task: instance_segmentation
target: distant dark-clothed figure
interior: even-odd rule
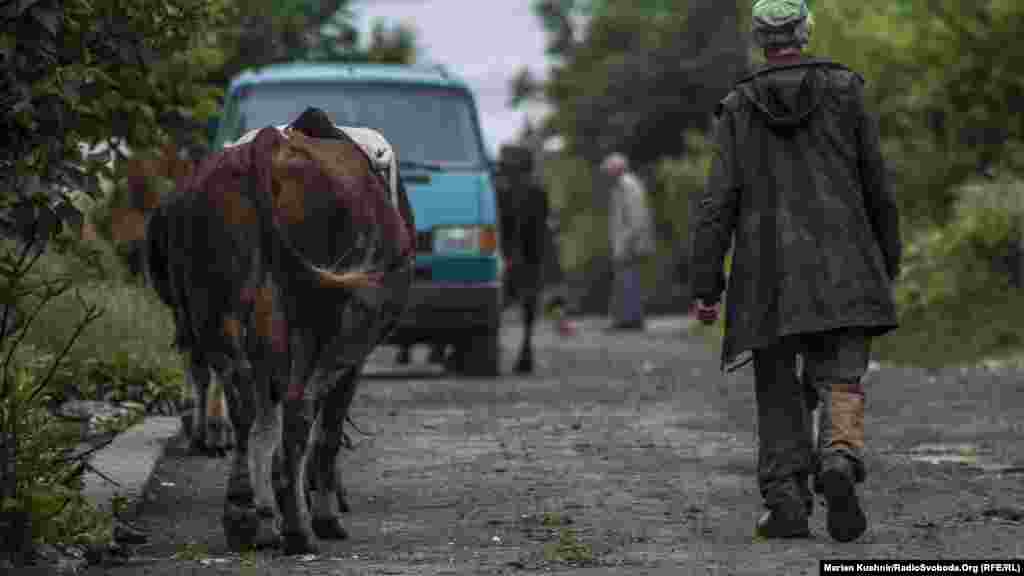
[[[509,264],[507,276],[505,280],[506,290],[505,296],[508,302],[517,301],[522,305],[524,332],[516,365],[517,372],[530,374],[534,369],[534,359],[532,339],[540,298],[544,285],[544,272],[548,241],[548,222],[550,207],[546,192],[539,184],[535,175],[533,153],[525,147],[506,145],[500,149],[496,186],[497,192],[501,234],[501,248]]]
[[[644,330],[645,324],[644,295],[641,282],[641,266],[645,258],[654,253],[654,241],[651,215],[648,207],[646,190],[642,182],[630,171],[626,157],[617,152],[607,157],[601,167],[603,172],[615,180],[610,193],[609,236],[611,241],[614,282],[612,301],[612,330]]]
[[[696,219],[691,256],[691,281],[699,318],[706,323],[714,322],[725,285],[723,258],[732,245],[733,255],[727,291],[722,367],[732,371],[752,356],[755,372],[759,440],[758,483],[767,508],[756,528],[763,537],[800,537],[809,535],[808,518],[814,507],[808,480],[812,475],[814,490],[824,494],[828,511],[827,528],[834,540],[849,541],[859,537],[868,526],[855,487],[864,480],[864,388],[871,339],[898,327],[890,283],[899,275],[901,250],[897,211],[886,175],[875,118],[865,111],[862,77],[842,65],[802,55],[810,32],[810,15],[803,0],[758,0],[753,6],[753,31],[769,62],[740,82],[718,106],[714,157]],[[818,406],[818,446],[812,446],[812,408]],[[802,373],[795,378],[797,354],[802,358]]]

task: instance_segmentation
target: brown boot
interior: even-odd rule
[[[815,482],[825,497],[828,511],[827,526],[830,536],[839,542],[848,542],[860,537],[866,529],[867,522],[856,491],[856,483],[863,480],[863,471],[856,459],[864,450],[864,395],[859,386],[838,384],[833,386],[827,399],[827,415],[823,422],[820,469]]]

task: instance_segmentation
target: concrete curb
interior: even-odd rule
[[[149,417],[117,436],[111,444],[93,455],[91,463],[105,478],[91,471],[84,474],[83,494],[94,506],[106,512],[110,512],[111,498],[116,495],[127,497],[130,506],[129,510],[134,513],[150,481],[154,469],[163,455],[167,442],[181,432],[181,417]]]

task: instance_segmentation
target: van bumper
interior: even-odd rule
[[[453,342],[466,336],[467,332],[481,332],[500,326],[503,291],[502,283],[498,281],[480,283],[458,283],[416,282],[410,289],[407,308],[397,328],[388,339],[389,344],[401,345],[427,341],[442,342]]]

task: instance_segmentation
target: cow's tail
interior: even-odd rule
[[[259,176],[253,172],[246,176],[244,185],[248,188],[246,196],[256,205],[260,223],[261,244],[265,247],[261,252],[267,269],[278,269],[284,277],[300,286],[309,286],[350,291],[371,284],[371,272],[358,270],[339,273],[316,266],[306,258],[292,245],[273,221],[272,208],[266,200],[266,195],[261,193]]]

